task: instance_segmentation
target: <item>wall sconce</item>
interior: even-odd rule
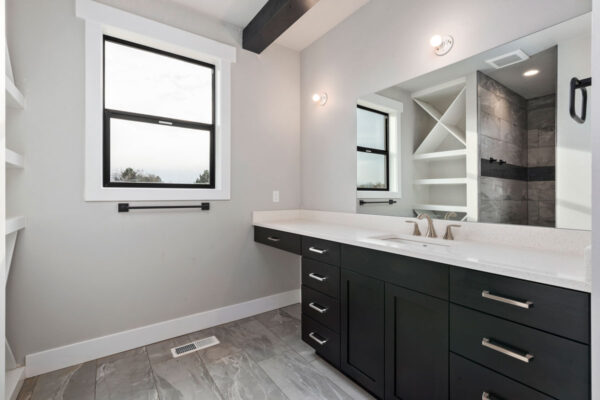
[[[446,54],[451,50],[453,46],[454,40],[452,36],[448,35],[442,36],[437,34],[431,37],[430,42],[431,46],[435,48],[435,55],[442,56]]]
[[[314,93],[312,96],[312,100],[313,102],[322,106],[323,106],[327,103],[328,97],[327,93],[323,91],[324,92]]]

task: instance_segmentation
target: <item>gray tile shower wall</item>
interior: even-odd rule
[[[478,115],[480,146],[480,155],[482,164],[480,181],[479,198],[480,203],[479,220],[485,222],[522,224],[548,226],[555,226],[555,148],[556,100],[554,94],[527,100],[486,75],[478,72]],[[506,161],[506,164],[486,163],[489,158]]]
[[[478,72],[478,116],[480,147],[480,158],[502,160],[513,166],[522,167],[528,167],[527,143],[528,139],[527,123],[528,121],[527,100],[507,88],[483,73]],[[486,222],[521,224],[528,224],[527,181],[487,176],[481,176],[479,183],[479,221]]]
[[[528,183],[528,219],[530,225],[555,226],[555,183],[554,178],[556,143],[556,94],[552,94],[528,100],[527,105],[528,134],[527,135],[528,165],[531,177],[535,176],[536,180],[530,179]]]

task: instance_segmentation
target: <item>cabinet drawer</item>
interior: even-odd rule
[[[295,234],[261,227],[255,226],[254,239],[257,242],[298,254],[301,254],[301,240],[300,236]]]
[[[338,299],[339,297],[340,275],[340,271],[338,267],[323,263],[303,257],[302,262],[302,284],[316,290],[328,295],[333,298]]]
[[[340,340],[339,335],[303,314],[302,319],[302,339],[309,345],[322,357],[339,369],[340,364]]]
[[[448,296],[448,266],[425,260],[353,246],[342,245],[342,268],[347,269],[399,286],[447,300]]]
[[[450,268],[450,300],[456,303],[523,324],[588,344],[590,339],[590,294],[487,273],[458,268]]]
[[[333,265],[340,266],[340,244],[335,242],[303,236],[302,239],[302,256]]]
[[[451,351],[474,361],[533,388],[557,398],[570,400],[589,399],[590,393],[590,383],[589,346],[512,322],[471,310],[452,304],[450,308],[450,347]]]
[[[552,398],[545,395],[517,382],[454,354],[450,354],[450,400],[484,399],[487,392],[489,400],[552,400]]]
[[[338,300],[332,298],[306,286],[302,286],[302,312],[316,321],[339,334],[340,324],[340,306]]]

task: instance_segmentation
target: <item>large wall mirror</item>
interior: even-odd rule
[[[412,217],[425,212],[434,218],[462,221],[513,224],[591,230],[591,115],[592,87],[588,86],[591,70],[591,15],[586,14],[419,77],[360,97],[357,101],[357,212]],[[583,121],[583,110],[588,111]]]

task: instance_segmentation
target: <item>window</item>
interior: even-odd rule
[[[357,107],[357,190],[364,191],[389,191],[389,114],[359,105]]]
[[[103,136],[103,187],[178,188],[215,189],[215,66],[207,63],[104,35],[104,101]]]

